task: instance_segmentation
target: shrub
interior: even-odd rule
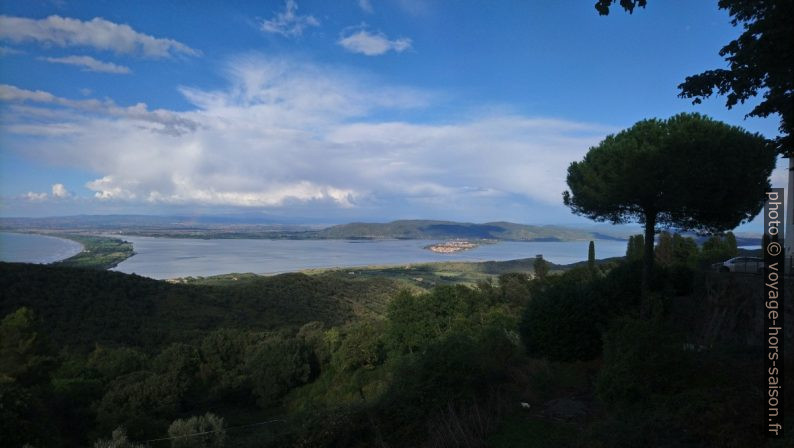
[[[526,274],[522,273],[507,273],[499,276],[499,288],[501,295],[501,299],[505,302],[517,305],[523,305],[527,303],[530,297],[530,280]]]
[[[385,340],[390,350],[400,354],[422,352],[434,341],[453,329],[464,330],[471,326],[467,318],[485,309],[488,305],[486,300],[480,292],[464,286],[438,286],[429,293],[416,295],[403,291],[390,302],[387,313],[388,323]]]
[[[604,313],[599,302],[600,298],[595,282],[577,270],[562,275],[536,294],[525,310],[520,327],[521,335],[529,355],[556,361],[588,360],[597,357],[601,350],[601,328],[604,322]]]
[[[689,353],[684,351],[684,340],[668,326],[656,321],[622,318],[614,322],[604,336],[604,349],[603,366],[596,382],[596,391],[600,399],[612,407],[627,406],[631,404],[647,402],[656,394],[669,394],[681,389],[691,371],[691,358]]]
[[[144,445],[136,444],[132,443],[127,437],[126,432],[123,427],[117,427],[112,433],[111,439],[101,439],[94,443],[94,448],[144,448]]]
[[[264,408],[272,406],[291,389],[307,382],[312,378],[311,359],[311,352],[304,342],[295,338],[283,338],[274,336],[263,341],[250,348],[246,355],[245,370],[250,378],[254,393],[257,397],[257,404]]]
[[[199,375],[204,384],[204,388],[212,399],[243,403],[250,401],[251,389],[244,367],[246,350],[263,336],[258,334],[242,330],[230,329],[219,329],[209,334],[202,339],[200,350],[201,362]]]
[[[178,419],[171,423],[168,429],[168,436],[173,438],[171,444],[172,448],[220,448],[224,447],[225,437],[224,422],[222,418],[211,413],[207,413],[202,416],[194,416],[187,419]]]
[[[106,380],[112,380],[122,375],[143,369],[147,361],[146,355],[135,349],[126,347],[114,348],[108,348],[98,345],[89,357],[88,366],[94,369]]]
[[[382,332],[380,322],[372,322],[365,321],[352,324],[347,327],[345,336],[338,350],[335,354],[335,360],[341,371],[354,371],[361,368],[368,369],[372,369],[382,362],[384,358],[383,346],[380,336]]]

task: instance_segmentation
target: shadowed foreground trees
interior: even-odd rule
[[[583,160],[569,165],[567,180],[570,190],[563,193],[564,202],[575,213],[597,221],[609,221],[616,224],[636,221],[644,225],[643,285],[647,288],[654,261],[654,237],[657,226],[708,233],[725,231],[751,219],[760,211],[776,157],[773,146],[761,136],[698,114],[679,114],[666,120],[652,119],[640,121],[630,128],[615,135],[610,135],[597,146],[590,149]]]
[[[498,283],[484,282],[476,286],[439,286],[425,293],[403,292],[392,299],[383,315],[334,325],[315,322],[265,332],[250,328],[247,320],[227,321],[229,326],[212,329],[190,322],[178,322],[181,342],[136,345],[87,343],[69,348],[16,342],[52,339],[57,327],[39,316],[43,295],[29,287],[27,271],[49,274],[49,288],[56,288],[59,274],[112,280],[141,294],[139,278],[115,273],[0,264],[0,276],[30,307],[10,311],[0,324],[2,357],[21,361],[0,364],[0,438],[8,446],[136,448],[147,443],[151,446],[319,447],[426,446],[532,446],[519,440],[532,440],[536,446],[762,446],[761,419],[749,418],[744,413],[762,398],[759,390],[735,374],[747,370],[732,351],[714,348],[711,364],[695,364],[681,376],[682,341],[657,337],[656,329],[669,333],[659,322],[628,318],[628,325],[613,325],[614,320],[638,315],[641,263],[615,261],[592,270],[582,266],[530,280],[525,274],[502,275]],[[551,408],[557,397],[592,396],[605,411],[568,426],[562,441],[546,433],[559,424],[526,411],[519,403],[529,401],[533,409]],[[659,299],[668,305],[678,298],[693,302],[694,277],[681,284],[677,270],[659,265],[655,274]],[[77,320],[89,313],[111,316],[127,306],[122,300],[94,310],[66,301]],[[34,383],[21,384],[12,377],[18,364],[41,370]],[[195,292],[194,303],[202,302],[201,288],[162,283],[165,293]],[[107,281],[79,283],[67,293],[84,296]],[[252,299],[267,292],[270,284],[251,280]],[[287,276],[278,281],[304,283],[302,276]],[[605,364],[580,361],[598,358],[603,349]],[[118,325],[136,325],[136,321],[120,321]],[[50,368],[36,361],[49,358]],[[678,313],[669,320],[679,324]],[[594,390],[592,378],[600,378]]]

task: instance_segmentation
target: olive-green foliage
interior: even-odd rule
[[[659,233],[659,235],[655,250],[656,263],[661,266],[670,266],[673,262],[673,245],[672,236],[669,232],[663,231]]]
[[[234,328],[260,331],[288,327],[296,328],[310,321],[319,321],[329,325],[339,325],[355,317],[360,309],[383,312],[382,298],[398,291],[398,283],[383,279],[348,279],[342,276],[291,274],[257,278],[233,285],[215,286],[174,284],[116,272],[9,263],[0,263],[0,315],[6,315],[26,306],[48,325],[47,334],[60,345],[90,352],[97,343],[104,346],[132,346],[156,349],[173,342],[190,342],[198,340],[216,328]]]
[[[439,337],[448,331],[458,328],[462,329],[466,328],[468,323],[466,317],[484,309],[489,305],[475,290],[464,286],[439,286],[428,293],[415,295],[405,291],[399,294],[389,305],[387,313],[388,322],[386,333],[386,343],[390,350],[403,354],[423,351],[431,341]]]
[[[167,425],[168,416],[174,415],[182,410],[182,402],[186,387],[178,377],[146,371],[138,371],[117,378],[108,385],[107,391],[97,405],[97,417],[100,428],[106,431],[119,425],[123,424],[128,427],[135,438],[141,438],[162,433]]]
[[[336,327],[327,330],[322,322],[314,321],[303,325],[297,332],[296,337],[304,342],[311,350],[314,356],[314,363],[317,365],[312,368],[319,372],[322,367],[330,363],[332,354],[338,347],[339,337],[339,333]]]
[[[610,320],[623,315],[631,315],[637,312],[641,295],[641,283],[642,261],[619,263],[605,275],[596,275],[584,266],[572,269],[558,276],[550,277],[547,282],[535,290],[531,300],[524,310],[520,326],[521,335],[530,356],[562,361],[583,360],[593,359],[601,353],[601,335]],[[674,266],[668,270],[657,267],[653,273],[649,286],[664,306],[669,301],[668,294],[685,294],[691,291],[693,277],[690,268]]]
[[[246,352],[257,342],[263,338],[262,334],[235,329],[219,329],[210,333],[203,338],[200,346],[201,364],[199,368],[199,375],[204,385],[205,392],[213,399],[245,403],[251,397],[249,377],[245,369]]]
[[[588,266],[591,270],[595,269],[595,245],[594,241],[590,241],[589,243],[588,250]]]
[[[125,430],[123,427],[119,427],[112,431],[111,440],[103,439],[98,440],[93,444],[94,448],[144,448],[145,445],[132,443],[128,438]]]
[[[518,306],[524,306],[530,300],[531,292],[531,285],[530,278],[525,273],[509,273],[498,276],[499,293],[503,302],[512,304]],[[480,289],[486,288],[481,284]]]
[[[338,409],[340,404],[346,404],[349,410],[337,419],[334,412],[329,412],[328,420],[315,422],[310,431],[317,437],[300,437],[303,444],[327,446],[351,446],[351,433],[363,447],[386,443],[397,446],[417,446],[426,436],[428,414],[443,411],[449,403],[479,399],[507,378],[506,369],[520,354],[520,344],[512,301],[502,293],[501,286],[485,283],[476,288],[444,286],[419,295],[404,291],[390,303],[385,322],[374,321],[363,325],[355,324],[324,332],[324,342],[333,352],[334,368],[326,369],[315,382],[291,395],[291,406],[302,409],[321,408]],[[520,285],[522,281],[519,276],[504,276]],[[379,348],[382,339],[385,350]]]
[[[250,379],[253,391],[257,398],[257,404],[264,408],[272,407],[284,395],[291,389],[307,382],[312,378],[312,371],[311,354],[307,345],[298,339],[275,336],[266,339],[248,348],[245,357],[244,369]]]
[[[54,263],[54,265],[72,267],[98,269],[103,270],[113,268],[126,259],[134,255],[133,247],[132,243],[116,238],[67,234],[61,236],[78,242],[83,245],[84,250],[72,257]]]
[[[195,374],[199,369],[199,350],[189,345],[176,343],[167,347],[147,364],[148,369],[139,370],[116,377],[107,385],[106,392],[97,403],[97,418],[101,428],[106,430],[121,424],[127,426],[132,434],[139,438],[157,435],[164,429],[169,416],[181,411],[185,406],[197,384]]]
[[[690,237],[684,237],[677,233],[672,235],[672,258],[674,264],[683,265],[694,267],[696,264],[699,253],[699,249],[694,239]]]
[[[424,402],[434,406],[440,406],[452,399],[469,398],[475,391],[477,384],[490,366],[482,356],[479,346],[473,338],[461,332],[452,332],[427,345],[424,356],[409,358],[408,362],[402,364],[396,376],[396,383],[393,387],[408,402]]]
[[[663,281],[674,291],[675,295],[685,295],[692,291],[694,279],[694,269],[697,265],[700,253],[696,243],[692,238],[683,237],[676,233],[660,232],[659,241],[655,250],[657,265],[657,276],[663,277]]]
[[[172,422],[168,429],[168,436],[172,438],[171,443],[172,448],[222,448],[225,444],[226,437],[223,418],[211,413],[207,413],[204,415],[191,417],[187,419],[178,419]]]
[[[604,366],[599,375],[596,388],[600,399],[609,404],[641,404],[651,399],[653,394],[665,394],[678,391],[689,372],[691,363],[690,354],[684,351],[684,343],[680,336],[670,328],[656,321],[651,321],[622,318],[615,321],[604,335]]]
[[[149,302],[163,308],[161,340],[144,339],[140,346],[90,342],[60,351],[55,369],[46,369],[33,384],[21,384],[6,374],[0,380],[0,437],[14,446],[85,446],[123,424],[131,437],[114,436],[117,444],[164,437],[173,421],[181,418],[179,434],[195,433],[201,422],[187,418],[211,411],[235,426],[284,415],[282,423],[227,433],[229,446],[421,446],[431,438],[428,421],[456,422],[429,418],[470,406],[493,420],[499,414],[484,405],[493,394],[511,390],[525,363],[517,321],[519,306],[527,303],[521,335],[531,353],[534,336],[559,338],[549,359],[590,358],[601,338],[602,329],[615,317],[636,312],[640,289],[641,263],[618,263],[604,275],[582,266],[544,280],[528,280],[525,274],[503,274],[497,283],[485,281],[476,287],[442,286],[425,293],[405,292],[395,295],[383,316],[340,322],[330,319],[311,320],[320,311],[308,309],[303,321],[286,319],[289,324],[271,332],[257,321],[268,310],[282,310],[265,299],[309,292],[311,297],[347,301],[348,287],[361,291],[359,283],[298,275],[225,286],[216,290],[252,300],[239,305],[253,316],[218,307],[214,322],[197,326],[196,311],[172,306],[191,297],[201,307],[209,303],[229,305],[231,299],[203,291],[204,285],[176,286],[112,273],[103,282],[67,283],[54,268],[36,267],[0,271],[0,278],[32,304],[51,310],[20,287],[38,271],[53,272],[52,286],[62,286],[63,297],[72,298],[117,281],[113,291],[129,289],[130,299],[70,308],[76,319],[94,313],[113,316],[114,307],[132,307]],[[662,353],[677,346],[652,332],[619,330],[614,326],[608,342],[620,356],[609,355],[602,383],[605,419],[590,430],[586,446],[638,446],[666,440],[661,428],[679,428],[690,440],[716,440],[713,446],[757,446],[737,433],[753,431],[731,410],[752,408],[753,394],[739,392],[746,383],[712,377],[695,383],[691,368],[681,365],[691,375],[680,382],[674,374],[660,379],[658,373],[674,367],[663,357],[653,355],[645,365],[635,344],[663,341]],[[11,340],[27,341],[31,334],[56,334],[64,328],[44,320],[14,318],[27,314],[13,309],[7,322],[21,322],[25,325],[5,325],[21,336]],[[637,365],[655,390],[642,389],[637,378],[622,378],[620,365]],[[657,271],[653,286],[657,291],[669,291],[675,265]],[[639,424],[631,415],[645,415],[656,423],[631,432],[626,425]],[[56,356],[45,344],[19,359]],[[550,388],[537,396],[553,396],[565,381],[546,381]],[[634,411],[628,403],[633,396],[641,396],[648,408]],[[627,399],[615,384],[625,379],[635,393]],[[722,357],[701,368],[719,373]],[[723,376],[730,378],[748,368],[739,364]],[[550,316],[537,325],[527,326],[532,317]],[[33,281],[30,288],[40,293],[47,289]],[[617,441],[614,431],[624,428],[626,436]],[[74,271],[75,278],[85,278],[87,271]],[[178,330],[165,326],[167,315]],[[467,442],[471,446],[486,443],[478,439]],[[713,396],[727,397],[715,406]],[[98,336],[110,330],[95,327]],[[646,344],[644,352],[658,350]],[[666,357],[677,360],[673,351]]]
[[[23,307],[4,317],[0,323],[0,378],[6,377],[25,385],[35,384],[48,374],[48,370],[52,364],[52,358],[47,355],[47,345],[42,334],[40,334],[34,313],[28,308]]]
[[[94,351],[90,354],[88,361],[88,367],[95,369],[103,378],[109,381],[114,379],[122,375],[143,369],[149,359],[145,354],[134,348],[124,347],[113,348],[101,346],[97,346]]]
[[[163,378],[167,380],[181,397],[185,397],[186,394],[197,385],[195,374],[199,369],[201,361],[198,349],[191,345],[180,343],[174,343],[167,347],[162,351],[152,360],[151,367],[153,371]]]
[[[597,280],[593,279],[591,271],[585,268],[578,268],[565,273],[549,281],[549,285],[534,296],[526,308],[521,325],[521,333],[529,355],[556,361],[589,360],[599,355],[601,348],[600,332],[606,318],[603,300],[597,289]]]
[[[381,322],[362,321],[351,324],[345,330],[344,339],[335,354],[335,362],[342,371],[354,371],[360,369],[373,369],[384,360],[384,349],[382,340],[383,326]]]
[[[684,333],[670,321],[622,318],[613,322],[604,336],[603,366],[596,380],[596,395],[605,405],[606,415],[592,426],[587,435],[587,446],[604,447],[662,446],[667,447],[689,446],[720,447],[776,446],[774,444],[765,445],[764,434],[765,410],[756,404],[764,399],[763,389],[755,385],[763,381],[763,369],[759,369],[757,353],[700,347],[686,341]],[[789,441],[777,446],[788,446]]]
[[[570,164],[567,181],[571,191],[564,194],[565,203],[576,213],[598,220],[606,220],[617,223],[640,219],[645,225],[669,225],[688,230],[711,231],[724,231],[752,218],[760,211],[776,157],[774,150],[763,137],[698,114],[681,113],[666,120],[652,119],[640,121],[630,128],[605,138],[599,145],[590,149],[583,160]]]
[[[615,135],[610,135],[587,153],[582,161],[572,162],[568,169],[567,181],[570,191],[563,192],[563,201],[573,212],[597,221],[609,221],[613,223],[640,222],[645,228],[645,241],[643,277],[647,285],[653,272],[654,259],[652,238],[658,226],[714,233],[728,230],[755,217],[762,208],[766,190],[770,187],[769,177],[776,163],[776,154],[772,145],[763,137],[698,114],[681,113],[665,120],[654,119],[644,120]],[[649,304],[643,304],[643,314],[647,314]]]
[[[738,256],[738,249],[735,237],[731,231],[724,234],[713,235],[703,243],[700,258],[700,263],[706,266],[716,262],[721,262],[734,257]]]
[[[631,262],[635,261],[642,260],[644,251],[644,235],[634,235],[630,236],[627,244],[626,259]]]
[[[535,259],[533,266],[535,276],[537,279],[544,280],[548,274],[549,270],[549,263],[544,259],[539,257]]]
[[[0,438],[9,446],[21,446],[26,443],[32,443],[37,444],[51,442],[47,436],[47,425],[42,423],[40,419],[43,414],[43,404],[34,391],[23,386],[9,377],[0,377]]]

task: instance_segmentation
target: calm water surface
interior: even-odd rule
[[[0,232],[0,261],[13,262],[42,263],[49,263],[68,258],[79,253],[82,249],[82,245],[74,241],[48,236],[41,235]]]
[[[351,241],[347,240],[289,240],[227,239],[205,240],[120,236],[126,240],[132,242],[136,255],[119,264],[114,270],[160,279],[193,276],[208,276],[234,272],[273,273],[296,271],[312,268],[402,264],[439,261],[500,261],[533,257],[538,254],[543,254],[544,258],[555,263],[565,264],[585,260],[587,256],[588,241],[558,242],[502,242],[480,246],[472,250],[451,254],[437,254],[423,248],[428,245],[439,241],[406,240]],[[626,243],[622,241],[599,240],[595,242],[597,259],[624,255]]]

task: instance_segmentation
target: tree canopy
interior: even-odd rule
[[[632,13],[636,7],[640,7],[644,8],[647,4],[647,0],[619,0],[620,6],[630,13]],[[595,7],[600,15],[608,15],[610,6],[617,0],[598,0],[595,5]]]
[[[726,96],[726,105],[729,109],[761,94],[763,99],[752,109],[748,116],[767,117],[774,114],[780,114],[779,130],[782,135],[776,139],[776,148],[779,153],[790,156],[794,154],[794,80],[794,0],[719,0],[718,6],[729,13],[733,26],[742,26],[744,31],[741,35],[724,46],[718,53],[728,62],[728,69],[713,69],[688,77],[679,85],[680,97],[693,99],[695,105],[715,93]],[[619,0],[620,6],[630,13],[637,7],[646,7],[646,0]],[[600,15],[608,15],[610,6],[618,0],[599,0],[595,5]]]
[[[762,209],[764,192],[769,186],[769,177],[775,165],[776,153],[768,141],[758,134],[752,134],[738,127],[728,125],[698,114],[679,114],[666,120],[652,119],[640,121],[630,128],[605,138],[600,144],[590,149],[582,161],[572,163],[568,169],[567,182],[570,190],[563,193],[564,203],[575,213],[597,221],[609,221],[616,224],[636,221],[645,224],[644,277],[648,278],[653,265],[653,246],[656,225],[706,233],[723,232],[751,219]]]
[[[583,160],[569,165],[567,179],[570,190],[563,193],[564,203],[576,213],[598,221],[611,221],[615,224],[652,219],[655,224],[708,233],[724,231],[753,218],[762,208],[765,189],[769,187],[768,179],[775,164],[775,154],[763,137],[697,114],[679,114],[666,120],[652,119],[640,121],[630,128],[605,138],[598,146],[591,148]]]

